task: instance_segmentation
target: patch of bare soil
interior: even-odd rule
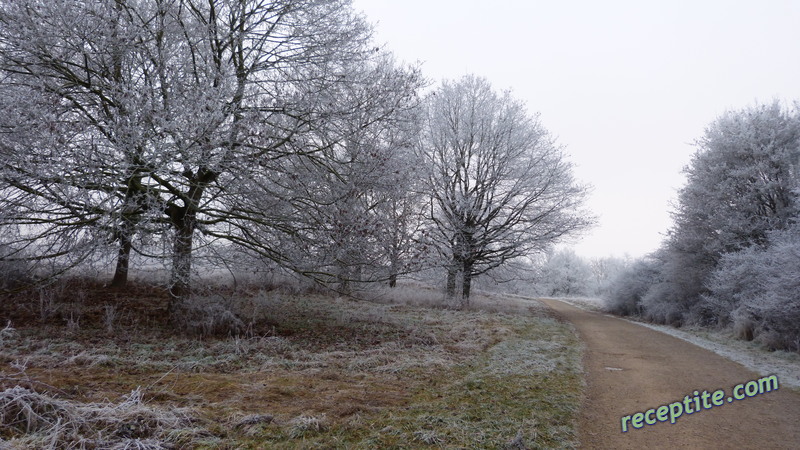
[[[556,300],[542,301],[576,327],[587,347],[583,362],[588,384],[579,424],[579,437],[583,448],[612,449],[673,448],[741,448],[778,449],[798,448],[800,441],[800,395],[787,387],[730,403],[725,400],[723,405],[680,416],[674,425],[667,421],[621,431],[621,418],[682,400],[696,392],[724,390],[727,399],[735,386],[762,377],[737,363],[674,337],[609,316],[580,309]]]

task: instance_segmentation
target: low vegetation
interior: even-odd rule
[[[417,287],[374,292],[358,300],[284,289],[219,292],[197,299],[212,311],[233,316],[240,335],[224,334],[223,326],[199,325],[194,335],[177,335],[168,327],[164,311],[169,300],[161,290],[140,285],[124,294],[111,294],[91,282],[73,283],[68,287],[5,299],[0,314],[7,326],[0,332],[0,440],[5,448],[433,448],[569,448],[577,445],[574,423],[581,396],[580,345],[571,327],[553,318],[536,302],[477,294],[471,310],[459,311],[438,307],[443,294]]]

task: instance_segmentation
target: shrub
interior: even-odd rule
[[[741,314],[734,315],[734,311],[749,300],[758,296],[764,291],[759,268],[762,250],[752,247],[742,251],[723,255],[719,263],[707,282],[708,293],[702,297],[702,305],[714,314],[721,326],[730,326],[736,320],[735,328],[739,329],[744,323],[749,324],[744,328],[752,328],[750,319]],[[750,333],[743,329],[741,334],[746,335]]]
[[[658,274],[656,282],[642,299],[642,305],[645,319],[658,323],[680,326],[689,323],[708,325],[713,320],[699,304],[705,291],[704,285],[706,280],[713,269],[715,261],[704,252],[694,249],[679,242],[671,242],[664,248],[658,251],[654,257],[657,262],[657,268]]]
[[[218,299],[197,296],[192,298],[178,301],[171,306],[172,310],[170,315],[180,328],[189,334],[197,335],[205,337],[214,336],[238,336],[245,333],[247,327],[243,321],[224,304],[224,299]]]
[[[607,293],[603,296],[608,311],[614,314],[623,315],[642,315],[641,301],[653,284],[658,280],[658,269],[656,261],[651,259],[642,259],[637,261],[629,268],[621,272],[610,282]]]
[[[746,339],[755,338],[770,348],[800,351],[800,226],[795,226],[787,230],[771,233],[767,247],[756,247],[725,255],[708,283],[710,293],[703,300],[722,317],[726,324],[730,323],[739,336]]]

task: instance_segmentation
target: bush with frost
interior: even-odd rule
[[[720,318],[721,324],[732,326],[739,336],[746,339],[757,339],[769,347],[800,351],[800,226],[796,225],[788,229],[772,233],[767,246],[750,248],[745,250],[724,255],[709,281],[708,286],[710,293],[704,297],[704,304]]]
[[[658,273],[657,261],[650,258],[644,258],[635,262],[628,268],[622,271],[610,281],[607,292],[603,296],[608,311],[614,314],[623,315],[640,315],[642,311],[642,300],[653,284],[657,281]]]

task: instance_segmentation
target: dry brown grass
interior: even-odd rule
[[[192,420],[179,409],[168,409],[156,408],[143,404],[142,391],[138,388],[122,398],[120,402],[84,403],[65,400],[18,386],[0,392],[0,437],[11,438],[7,445],[11,448],[154,448],[166,448],[163,444],[179,433],[183,434],[183,441],[188,444],[197,435],[202,436],[203,431],[193,427]],[[181,440],[176,439],[176,444],[180,444]]]
[[[552,318],[534,301],[479,294],[471,311],[449,310],[436,303],[437,292],[419,287],[373,293],[369,301],[277,290],[245,293],[222,293],[204,298],[235,314],[244,326],[245,334],[223,337],[177,336],[162,321],[166,298],[160,292],[139,286],[127,297],[98,289],[88,288],[79,301],[61,295],[48,305],[58,312],[43,320],[34,306],[21,302],[0,311],[0,318],[11,318],[13,324],[0,331],[0,388],[13,397],[27,398],[55,412],[30,416],[33,429],[20,414],[2,415],[0,436],[8,445],[81,449],[102,438],[108,447],[157,448],[173,445],[188,448],[333,448],[500,447],[522,443],[529,447],[570,447],[575,445],[574,418],[581,392],[580,348],[572,329]],[[134,421],[135,411],[149,425],[131,439],[116,431]],[[69,329],[69,310],[80,311],[78,328]],[[135,405],[125,399],[137,392]],[[114,305],[112,321],[107,305]],[[113,423],[108,415],[119,411]]]

